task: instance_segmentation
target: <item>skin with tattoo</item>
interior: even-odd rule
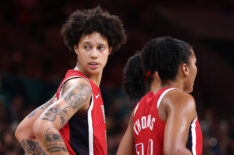
[[[54,95],[50,100],[45,103],[33,111],[21,122],[17,128],[15,133],[16,137],[20,143],[27,155],[28,154],[33,154],[44,155],[45,153],[42,149],[38,142],[39,141],[37,141],[32,129],[33,128],[33,124],[35,121],[44,110],[48,107],[56,100]]]
[[[27,154],[33,154],[42,155],[46,155],[45,153],[42,149],[38,142],[31,140],[25,139],[20,142],[23,148]]]
[[[62,96],[61,100],[56,101],[55,96],[50,100],[30,113],[21,123],[22,124],[18,126],[17,131],[21,130],[21,126],[27,121],[34,122],[38,116],[40,121],[35,121],[38,122],[46,122],[42,124],[48,125],[45,131],[43,141],[39,144],[36,136],[33,131],[29,132],[27,136],[19,135],[17,137],[21,144],[24,150],[28,154],[45,154],[42,149],[40,145],[44,145],[45,149],[48,153],[61,152],[67,152],[67,149],[58,131],[58,130],[62,128],[71,117],[73,115],[77,112],[78,108],[82,112],[87,110],[89,106],[89,101],[91,97],[91,88],[89,84],[86,80],[82,79],[73,79],[66,82],[63,89]],[[57,128],[50,127],[55,124]],[[34,128],[41,130],[40,126]],[[25,129],[32,129],[34,127],[29,127]],[[32,137],[29,139],[23,138],[25,137]],[[52,131],[54,132],[52,135]],[[28,125],[29,126],[29,122]]]
[[[55,100],[56,102],[56,99],[54,95],[50,100],[41,106],[31,112],[27,117],[30,119],[37,114],[41,114],[41,112],[52,104]],[[42,111],[40,112],[38,111]]]
[[[53,128],[48,128],[46,131],[44,144],[47,150],[47,151],[52,153],[54,152],[58,152],[62,151],[67,152],[67,150],[62,138],[59,133],[55,133],[57,132],[57,129]]]
[[[44,151],[45,149],[46,154],[54,153],[59,154],[68,154],[68,151],[64,142],[62,138],[59,133],[59,131],[69,120],[73,115],[79,111],[79,112],[83,112],[88,110],[90,103],[91,96],[92,90],[90,85],[87,80],[86,80],[82,78],[74,78],[76,79],[71,79],[69,80],[64,84],[61,98],[48,107],[40,116],[34,124],[34,132],[39,143],[42,147]]]

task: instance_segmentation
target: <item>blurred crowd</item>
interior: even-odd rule
[[[70,13],[76,9],[96,7],[98,2],[90,0],[83,1],[62,0],[58,2],[57,0],[42,1],[36,0],[20,0],[18,1],[0,1],[0,86],[0,154],[11,155],[19,155],[24,154],[20,145],[16,140],[14,136],[14,132],[19,122],[32,110],[50,98],[55,91],[68,68],[74,67],[76,59],[74,54],[66,49],[63,43],[60,33],[61,26]],[[128,37],[128,42],[120,51],[113,53],[108,64],[105,68],[101,88],[105,105],[109,155],[115,154],[116,150],[126,128],[128,123],[128,119],[132,109],[132,106],[122,88],[123,80],[123,69],[128,57],[132,55],[136,50],[140,50],[147,40],[158,35],[166,34],[165,25],[167,21],[160,20],[161,18],[154,9],[156,5],[164,2],[150,0],[151,5],[139,0],[125,0],[114,1],[102,0],[101,6],[114,14],[119,15],[124,24]],[[234,154],[234,116],[230,113],[220,116],[215,106],[223,106],[217,104],[213,107],[211,103],[207,103],[198,92],[198,87],[195,91],[195,99],[199,102],[198,111],[200,123],[202,128],[204,141],[203,155],[230,155]],[[177,31],[173,33],[179,35],[180,31]],[[161,22],[156,23],[159,19]],[[181,35],[186,38],[185,34]],[[227,4],[231,2],[227,0]],[[190,2],[196,2],[191,0]]]

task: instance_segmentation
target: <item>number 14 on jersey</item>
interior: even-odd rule
[[[139,155],[153,155],[153,141],[154,140],[150,139],[148,141],[148,146],[144,146],[144,144],[143,143],[139,143],[135,145],[136,150],[136,154]],[[148,154],[144,154],[144,149],[146,149],[145,147],[147,147],[147,153]]]

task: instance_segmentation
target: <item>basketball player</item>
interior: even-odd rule
[[[72,14],[63,26],[61,31],[66,45],[70,50],[76,53],[77,57],[77,64],[74,69],[68,70],[66,75],[59,87],[54,97],[49,101],[29,114],[18,126],[15,134],[27,154],[62,154],[64,155],[69,154],[73,155],[77,154],[81,155],[93,155],[107,155],[106,133],[105,124],[104,107],[99,86],[102,77],[102,73],[108,59],[110,53],[119,49],[122,44],[126,42],[126,35],[121,22],[117,16],[111,15],[99,7],[89,10],[77,10]]]
[[[133,154],[142,155],[202,155],[202,135],[196,111],[196,104],[194,98],[189,93],[193,91],[193,86],[197,71],[195,54],[191,46],[185,42],[171,37],[163,37],[154,39],[147,43],[142,51],[141,55],[136,55],[130,58],[125,69],[125,89],[131,100],[132,99],[139,99],[144,95],[145,95],[136,105],[132,113],[128,127],[122,139],[117,152],[118,155],[129,155]],[[144,92],[148,92],[146,96]]]

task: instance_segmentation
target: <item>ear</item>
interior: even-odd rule
[[[109,50],[109,55],[112,51],[112,47],[110,47]]]
[[[155,79],[160,79],[158,72],[159,71],[155,71],[153,75]]]
[[[73,48],[76,54],[78,55],[78,45],[76,43]]]
[[[187,64],[183,63],[181,66],[181,71],[182,73],[186,78],[189,74],[189,68]]]

